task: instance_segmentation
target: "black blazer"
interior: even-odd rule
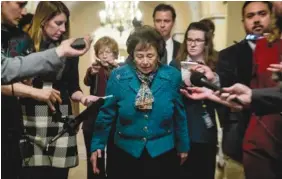
[[[282,89],[276,88],[264,88],[262,89],[254,89],[252,92],[252,97],[251,110],[260,116],[263,115],[268,115],[266,114],[281,112],[282,110]]]
[[[173,59],[175,59],[180,48],[181,44],[181,43],[175,40],[173,40],[173,48],[174,46],[173,51]]]
[[[219,52],[218,57],[218,61],[216,69],[217,74],[219,75],[221,87],[227,87],[231,86],[236,83],[241,83],[247,85],[245,86],[250,86],[250,83],[252,79],[253,59],[253,52],[248,43],[246,40],[244,40],[231,46]],[[229,116],[229,108],[222,108],[219,110],[220,120],[221,118],[221,123],[230,122],[225,120],[230,120]],[[250,116],[246,116],[246,120],[248,121],[249,117]],[[236,119],[234,120],[240,120],[238,119],[234,118]]]
[[[182,44],[177,41],[173,40],[173,55],[172,59],[176,59],[176,57],[181,45]],[[161,59],[161,63],[163,64],[167,64],[167,52],[165,49],[165,54],[164,55]]]
[[[253,53],[251,48],[246,40],[242,40],[242,41],[231,46],[219,52],[218,61],[216,71],[220,78],[220,82],[222,87],[227,87],[231,86],[236,83],[241,83],[249,86],[252,79],[253,59]],[[250,117],[250,110],[245,110],[241,112],[232,113],[228,107],[220,106],[217,110],[222,125],[224,129],[223,132],[223,152],[236,161],[241,162],[242,158],[242,144],[244,136]]]
[[[244,40],[227,48],[219,52],[218,58],[217,71],[218,74],[220,78],[222,88],[223,87],[227,87],[232,85],[235,83],[241,83],[246,85],[249,86],[252,78],[253,58],[253,53],[247,41]]]

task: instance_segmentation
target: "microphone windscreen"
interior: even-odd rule
[[[206,79],[205,80],[207,79],[205,75],[203,73],[197,72],[192,72],[190,78],[191,83],[195,86],[202,87],[205,85],[202,81],[202,79]]]

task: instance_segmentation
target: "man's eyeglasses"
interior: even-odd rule
[[[192,45],[190,44],[195,43],[197,45],[201,44],[202,43],[206,41],[203,39],[195,39],[187,38],[186,43],[187,41],[188,45]]]

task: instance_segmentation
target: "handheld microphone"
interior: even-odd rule
[[[208,81],[207,77],[202,73],[198,72],[192,72],[190,78],[191,83],[195,86],[201,87],[205,87],[214,91],[218,91],[223,94],[224,90],[218,86],[215,85]],[[237,98],[235,98],[231,101],[234,102],[240,105],[245,105]]]
[[[77,50],[81,50],[85,48],[86,46],[86,42],[85,44],[84,38],[77,38],[71,45],[71,47]],[[90,35],[90,38],[92,41],[95,37],[95,33],[93,33]]]
[[[75,40],[71,45],[71,47],[75,49],[80,50],[84,49],[86,46],[84,39],[85,38],[79,38]]]
[[[202,73],[198,72],[192,72],[190,78],[191,83],[195,86],[201,87],[205,87],[210,89],[214,91],[220,91],[220,93],[224,92],[221,88],[213,84],[208,81],[206,76]]]
[[[83,121],[88,120],[88,119],[94,117],[90,114],[97,114],[100,108],[104,103],[105,99],[111,98],[114,96],[110,95],[108,96],[102,97],[98,100],[94,102],[93,102],[82,112],[79,115],[75,117],[68,116],[64,118],[67,118],[62,130],[54,137],[49,141],[46,147],[46,151],[48,151],[49,146],[54,142],[64,135],[66,133],[75,134],[76,132],[76,130]]]

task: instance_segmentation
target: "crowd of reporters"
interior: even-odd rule
[[[213,47],[213,29],[205,21],[192,23],[188,26],[182,43],[174,42],[170,35],[176,16],[174,9],[169,5],[161,4],[155,8],[153,16],[155,28],[144,25],[136,28],[127,40],[127,51],[129,56],[124,65],[114,62],[118,55],[118,44],[110,37],[103,37],[95,43],[94,49],[97,60],[88,68],[84,80],[85,85],[90,86],[90,95],[83,95],[78,83],[78,58],[89,50],[92,39],[88,36],[84,37],[85,49],[78,50],[71,47],[75,39],[66,39],[69,31],[69,11],[62,2],[40,2],[27,32],[30,37],[27,41],[26,34],[17,29],[17,22],[10,18],[12,13],[8,9],[12,7],[17,9],[20,17],[24,14],[25,2],[2,2],[2,33],[8,33],[10,38],[1,41],[2,50],[1,57],[1,92],[7,102],[4,117],[2,111],[2,120],[12,119],[5,134],[10,142],[5,148],[8,174],[13,178],[36,178],[40,177],[67,178],[69,168],[77,166],[77,149],[75,137],[69,135],[62,139],[62,143],[51,146],[49,153],[38,146],[41,141],[45,145],[50,137],[55,136],[62,127],[59,122],[51,119],[55,104],[60,103],[60,108],[64,115],[72,115],[70,100],[87,105],[98,100],[102,96],[114,94],[114,98],[106,99],[98,114],[94,114],[82,125],[86,144],[88,163],[88,178],[96,177],[139,176],[148,177],[157,176],[214,178],[216,165],[218,120],[214,111],[218,111],[225,132],[229,129],[232,116],[237,115],[235,122],[236,126],[235,130],[242,130],[241,133],[223,133],[225,142],[238,149],[234,154],[228,147],[224,147],[225,154],[240,163],[244,164],[246,178],[277,179],[282,177],[279,167],[282,162],[280,135],[282,129],[280,125],[282,107],[282,62],[276,56],[268,62],[264,69],[262,64],[254,70],[259,78],[254,80],[252,75],[249,82],[244,81],[238,73],[252,70],[243,68],[244,62],[235,60],[242,58],[239,53],[245,44],[251,50],[254,44],[259,58],[266,57],[259,49],[269,48],[260,45],[264,43],[272,44],[272,49],[281,47],[281,3],[274,2],[274,12],[272,12],[272,2],[246,2],[242,9],[243,20],[253,24],[250,29],[246,28],[247,33],[261,35],[267,31],[269,36],[257,41],[243,41],[220,52],[215,51]],[[268,134],[273,135],[275,140],[266,147],[254,150],[247,147],[243,149],[243,140],[251,117],[243,113],[254,113],[257,117],[277,113],[277,126],[271,127],[272,123],[265,123]],[[223,87],[221,92],[202,87],[183,86],[181,81],[181,61],[191,61],[199,63],[190,71],[203,73],[209,83]],[[14,46],[9,46],[11,39],[20,37],[23,45],[31,39],[32,43],[12,54]],[[29,156],[23,156],[22,148],[17,151],[19,141],[23,135],[29,139]],[[256,8],[262,8],[264,18],[269,18],[269,22],[257,20],[251,21],[249,15],[258,13]],[[97,163],[107,145],[107,169]],[[257,157],[250,157],[247,152],[261,156],[264,151],[271,156],[255,163]],[[171,16],[169,33],[166,32],[168,26],[162,24],[163,19],[167,14]],[[46,29],[54,28],[51,23],[57,23],[60,33],[56,34]],[[270,28],[270,18],[272,13],[276,15],[276,25]],[[232,71],[236,65],[244,70],[237,72]],[[43,125],[36,120],[45,118],[47,124]],[[248,129],[249,136],[259,131]],[[18,164],[20,167],[13,173],[14,164]],[[16,156],[10,153],[9,148],[14,148]],[[279,30],[278,37],[273,37],[275,30]],[[52,87],[44,89],[44,85],[51,83]],[[238,142],[226,137],[231,134]],[[9,105],[13,108],[15,114],[11,115]],[[30,48],[32,49],[30,54],[24,53]],[[260,168],[264,174],[254,171]],[[197,172],[198,167],[202,169],[202,173]],[[252,85],[255,80],[260,85]],[[182,100],[181,93],[187,98]],[[229,58],[229,54],[238,53]],[[237,117],[242,114],[249,117]],[[270,136],[264,140],[273,140]],[[41,10],[49,8],[50,12]],[[264,121],[259,117],[256,121]],[[41,39],[36,35],[41,33]],[[271,79],[273,73],[275,82]],[[247,61],[254,63],[251,58]],[[20,97],[20,104],[16,97]],[[271,116],[265,119],[272,120]],[[247,122],[242,119],[248,118]]]

